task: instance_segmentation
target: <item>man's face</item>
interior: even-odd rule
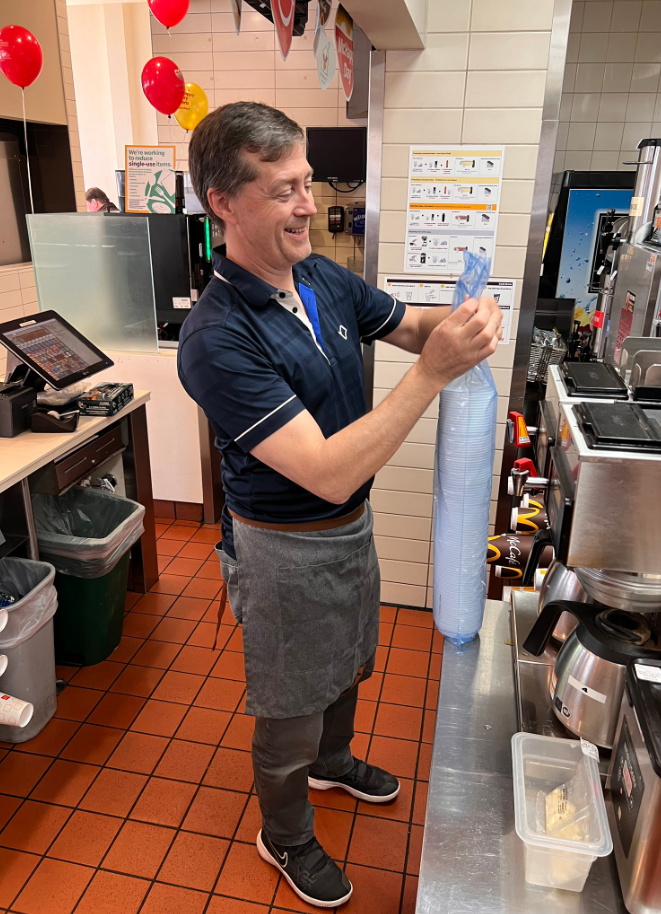
[[[96,212],[100,209],[102,204],[99,200],[93,199],[86,202],[86,208],[88,212]]]
[[[258,155],[243,153],[253,159],[259,177],[244,185],[238,195],[227,202],[231,215],[226,221],[226,237],[232,249],[250,250],[254,259],[255,254],[274,271],[286,270],[312,254],[309,235],[310,219],[317,212],[312,195],[312,171],[306,159],[304,147],[297,144],[289,155],[273,163],[259,161]]]

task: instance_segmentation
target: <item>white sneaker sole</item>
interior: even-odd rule
[[[256,844],[259,855],[266,862],[270,864],[280,871],[287,881],[292,889],[302,900],[311,905],[322,908],[334,908],[344,904],[349,900],[353,892],[353,885],[347,894],[341,898],[337,900],[326,902],[308,896],[297,887],[289,876],[274,857],[270,853],[264,844],[262,838],[262,831],[260,830],[257,837]]]
[[[318,790],[327,790],[337,788],[344,790],[354,797],[369,803],[380,804],[390,802],[396,798],[400,791],[401,787],[398,781],[397,789],[389,795],[383,796],[376,796],[364,793],[347,785],[333,781],[325,781],[309,776],[308,783],[310,788]]]

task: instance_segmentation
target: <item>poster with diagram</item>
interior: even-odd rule
[[[410,146],[406,238],[404,272],[421,273],[459,274],[463,271],[464,251],[494,257],[504,158],[504,147],[467,145],[442,147]]]
[[[456,284],[456,280],[421,277],[414,279],[407,277],[385,277],[384,290],[396,299],[412,305],[427,307],[452,304]],[[516,280],[491,280],[485,288],[484,295],[495,298],[502,312],[502,323],[503,335],[499,345],[508,345],[511,340],[511,331],[516,289]]]

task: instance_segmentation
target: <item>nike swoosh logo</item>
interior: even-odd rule
[[[282,867],[286,868],[288,861],[288,852],[286,852],[281,856],[274,847],[275,854],[278,861]]]

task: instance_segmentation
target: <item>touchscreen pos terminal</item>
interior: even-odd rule
[[[53,310],[0,323],[0,342],[19,362],[11,372],[5,384],[0,387],[0,437],[12,437],[28,429],[32,415],[36,409],[37,392],[43,390],[47,384],[56,390],[60,390],[112,366],[113,361]],[[53,431],[73,430],[63,426],[58,429],[55,419]]]

